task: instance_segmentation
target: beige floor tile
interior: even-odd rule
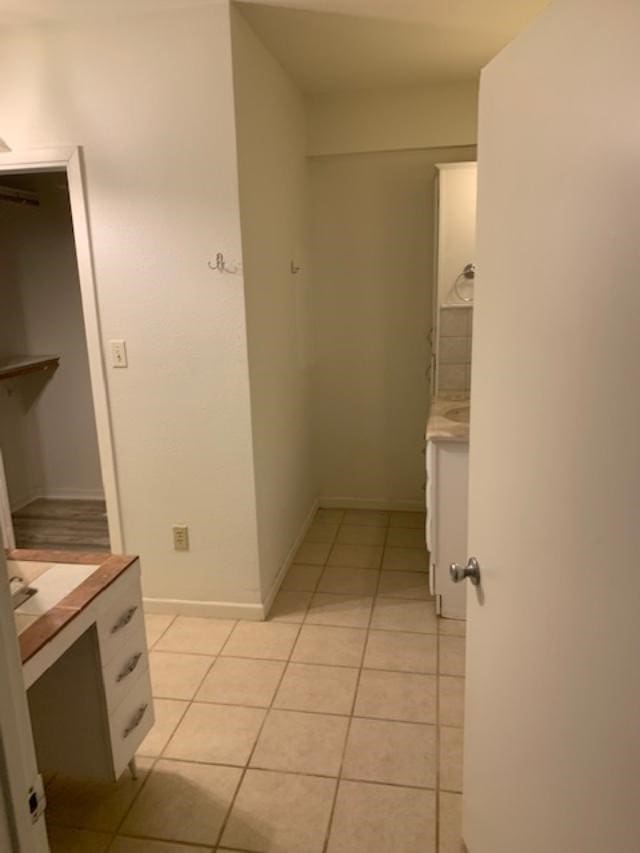
[[[439,842],[438,853],[466,853],[462,840],[462,795],[454,793],[441,793],[439,811]]]
[[[120,835],[109,850],[109,853],[213,853],[213,848],[194,847],[190,845],[177,844],[171,842],[155,841],[144,839],[127,838]]]
[[[159,838],[180,842],[215,846],[219,834],[242,774],[241,769],[198,763],[187,763],[161,759],[155,766],[147,782],[128,815],[121,829],[122,834]]]
[[[348,717],[330,716],[321,714],[276,710],[271,710],[268,715],[249,766],[264,769],[333,776],[338,776],[349,722]]]
[[[324,571],[317,588],[318,592],[353,595],[375,595],[378,584],[379,571],[370,569],[344,568],[333,568],[327,567]],[[374,528],[361,528],[365,529],[376,529]]]
[[[343,518],[342,523],[346,525],[361,525],[381,527],[387,527],[389,520],[389,512],[374,510],[346,510]]]
[[[139,779],[134,781],[126,772],[117,783],[73,779],[57,774],[47,789],[47,820],[49,824],[93,830],[100,832],[114,832],[117,828],[142,786],[153,763],[152,759],[138,758]]]
[[[409,673],[384,672],[372,670],[362,670],[354,713],[358,716],[380,718],[390,720],[426,723],[436,723],[436,680],[434,676]]]
[[[403,853],[435,853],[435,793],[431,791],[356,782],[342,781],[339,788],[327,853]]]
[[[382,571],[378,593],[383,596],[391,597],[417,599],[431,599],[428,572]]]
[[[466,636],[466,620],[461,620],[444,618],[438,617],[438,627],[440,635],[457,636]]]
[[[276,597],[270,610],[268,617],[269,621],[276,621],[296,623],[301,623],[304,619],[309,604],[312,596],[312,591],[303,591],[281,590]]]
[[[268,660],[256,660],[245,658],[220,657],[216,661],[206,677],[196,696],[196,701],[259,707],[268,707],[272,700],[286,664],[282,661]]]
[[[215,658],[209,656],[179,653],[154,651],[149,654],[150,670],[153,692],[154,697],[179,699],[188,700],[192,699]]]
[[[388,532],[386,541],[386,545],[392,547],[402,547],[420,549],[425,548],[426,539],[426,535],[424,527],[418,528],[413,528],[391,527]]]
[[[335,544],[332,549],[327,564],[330,566],[337,566],[350,568],[373,569],[379,569],[382,557],[383,548],[379,546]]]
[[[106,853],[112,838],[111,834],[72,829],[49,825],[47,829],[49,844],[51,853]]]
[[[233,631],[222,652],[222,656],[242,657],[284,660],[288,659],[298,634],[299,626],[295,624],[272,622],[240,622]]]
[[[342,522],[345,512],[343,509],[322,508],[317,511],[314,521],[314,523],[334,523],[339,524]]]
[[[148,648],[151,648],[168,628],[175,618],[175,615],[161,614],[145,614],[145,628]]]
[[[292,654],[291,660],[296,662],[354,667],[359,667],[361,663],[365,645],[366,633],[365,629],[333,627],[308,624],[304,624],[301,630]]]
[[[321,713],[350,714],[357,683],[358,670],[344,667],[320,666],[311,664],[289,663],[274,702],[274,707],[289,710],[311,711]]]
[[[315,591],[319,579],[324,570],[324,566],[307,566],[293,564],[289,570],[281,586],[281,590],[294,591]]]
[[[193,703],[189,708],[170,741],[164,752],[164,756],[171,759],[236,765],[245,766],[256,741],[266,713],[265,709],[249,708],[240,706]]]
[[[323,565],[325,564],[332,546],[330,542],[303,542],[296,554],[295,559],[295,564],[318,565]]]
[[[426,549],[408,548],[386,547],[384,554],[382,565],[383,570],[390,571],[428,571],[428,557]]]
[[[371,629],[384,630],[394,630],[419,633],[437,633],[437,620],[434,601],[428,600],[416,600],[393,598],[378,597],[375,602],[371,625]]]
[[[156,698],[154,702],[155,722],[153,727],[140,746],[137,751],[139,755],[154,757],[160,756],[183,716],[189,704],[187,701]]]
[[[305,619],[305,623],[343,627],[350,627],[367,628],[373,601],[373,597],[340,595],[324,593],[315,593]]]
[[[350,729],[342,774],[344,778],[420,787],[434,788],[436,780],[436,726],[354,718]]]
[[[433,635],[372,630],[369,634],[364,662],[365,668],[422,673],[435,673],[437,664],[437,637]]]
[[[420,528],[424,530],[426,517],[425,512],[409,512],[395,511],[391,513],[390,524],[391,528],[401,527],[408,528]]]
[[[315,521],[309,528],[305,537],[305,542],[327,542],[332,543],[334,540],[338,531],[338,523],[326,523],[318,521]]]
[[[264,851],[270,853],[321,853],[329,820],[336,783],[334,779],[289,774],[259,770],[248,770],[245,776],[221,840],[222,844],[248,851]]]
[[[164,651],[218,655],[236,623],[232,620],[178,616],[154,647],[154,651]]]
[[[442,676],[439,679],[439,691],[440,723],[443,725],[458,726],[460,727],[464,725],[464,679],[456,677]]]
[[[342,524],[339,530],[336,541],[339,544],[379,546],[384,546],[387,533],[386,527],[379,527],[363,525],[354,525]]]
[[[440,665],[439,670],[441,674],[461,676],[465,676],[465,647],[466,643],[465,638],[452,636],[441,636],[439,644],[439,661]]]
[[[461,792],[463,780],[463,728],[440,726],[440,771],[439,784],[441,790]]]

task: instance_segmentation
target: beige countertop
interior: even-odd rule
[[[468,392],[462,393],[449,392],[440,394],[432,399],[426,430],[426,440],[441,440],[463,442],[469,442],[469,423],[452,420],[447,417],[447,412],[469,405],[469,396]]]

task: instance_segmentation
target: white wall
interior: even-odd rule
[[[219,250],[231,264],[241,258],[228,2],[216,0],[206,5],[183,3],[146,14],[104,13],[97,17],[3,29],[0,33],[0,134],[14,150],[69,144],[82,144],[99,307],[104,341],[122,337],[128,343],[129,369],[107,371],[126,550],[142,554],[145,595],[155,598],[259,602],[259,586],[244,299],[242,276],[220,275],[206,266]],[[191,552],[172,551],[171,524],[188,523],[191,534]]]
[[[26,377],[24,382],[16,383],[0,382],[0,447],[2,451],[9,495],[14,505],[28,500],[35,490],[39,471],[38,461],[32,454],[37,445],[33,410],[29,403],[33,395],[33,390],[40,387],[42,380]],[[17,258],[12,249],[11,229],[12,215],[9,204],[0,205],[0,291],[2,303],[0,314],[0,356],[6,356],[27,351],[26,332],[22,302],[18,289],[8,285],[17,278]]]
[[[474,147],[311,158],[312,215],[312,242],[314,273],[314,318],[317,352],[314,395],[314,443],[317,453],[322,501],[367,506],[423,507],[424,458],[422,452],[430,388],[425,373],[431,356],[427,341],[432,319],[434,200],[434,164],[474,158]]]
[[[333,94],[308,96],[309,134],[308,151],[313,155],[416,149],[468,145],[474,145],[477,138],[477,114],[478,80],[460,82],[394,90],[338,95]]]
[[[9,355],[26,354],[57,354],[62,358],[56,373],[19,378],[6,384],[6,391],[11,390],[14,400],[13,415],[4,406],[0,418],[6,441],[2,443],[3,455],[9,462],[11,473],[8,477],[9,492],[15,507],[36,496],[81,497],[102,497],[102,486],[79,285],[68,198],[64,177],[56,173],[31,177],[27,187],[37,193],[41,202],[39,208],[4,204],[2,211],[4,264],[11,266],[0,285],[4,305],[10,304],[5,320],[17,327],[22,326],[24,334],[22,342],[2,342],[3,352]],[[18,400],[22,411],[15,411]],[[28,437],[29,447],[22,446]],[[21,476],[15,477],[18,468]]]
[[[310,350],[310,274],[307,241],[308,206],[305,115],[303,97],[239,12],[232,10],[232,26],[243,251],[248,332],[260,563],[263,594],[267,596],[279,569],[283,566],[314,504],[317,493],[311,462]],[[290,274],[290,261],[301,267],[297,275]]]

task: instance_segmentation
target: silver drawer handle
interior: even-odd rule
[[[123,733],[123,739],[128,737],[140,724],[145,714],[149,704],[143,704],[137,711],[129,724],[125,729]]]
[[[115,682],[119,683],[122,681],[132,673],[133,673],[142,657],[143,653],[139,652],[132,656],[125,666],[118,675]]]
[[[136,612],[138,608],[137,606],[134,606],[125,611],[111,629],[111,634],[115,634],[129,624]]]

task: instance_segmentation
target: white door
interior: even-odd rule
[[[32,787],[36,790],[40,788],[27,704],[24,688],[4,553],[0,536],[0,784],[0,848],[5,853],[46,853],[49,849],[46,836],[45,821],[42,815],[33,823],[29,806],[29,792]]]
[[[479,592],[469,585],[463,834],[470,853],[629,853],[640,850],[640,4],[637,0],[556,0],[539,20],[486,69],[481,85],[478,246],[471,413],[469,553],[479,558],[483,581]]]

